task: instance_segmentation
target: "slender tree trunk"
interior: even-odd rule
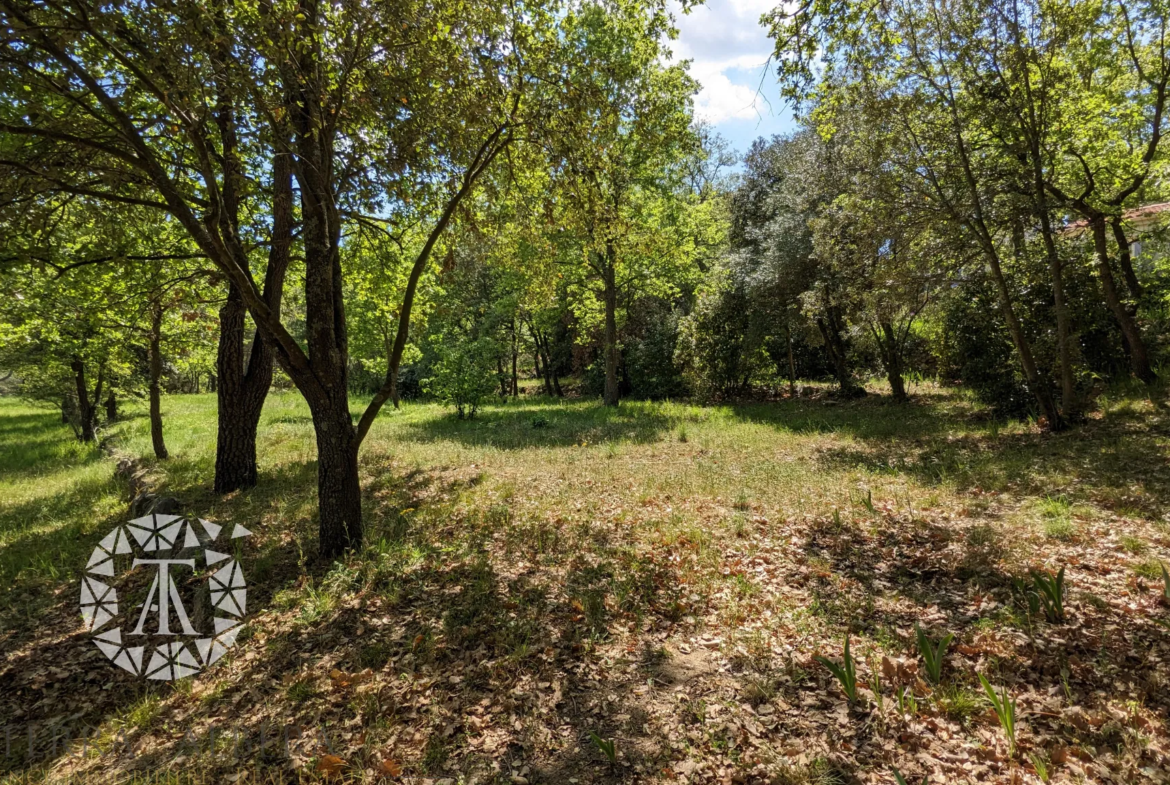
[[[515,320],[513,318],[511,329],[511,393],[513,398],[518,398],[518,340]]]
[[[539,346],[534,335],[533,340],[534,346],[532,356],[534,367],[534,373],[535,377],[538,382],[543,382],[543,375],[541,363],[541,355],[539,350]]]
[[[1073,365],[1071,321],[1065,295],[1063,279],[1063,266],[1050,234],[1046,241],[1049,245],[1047,251],[1054,298],[1054,306],[1057,324],[1057,343],[1060,368],[1062,414],[1065,421],[1075,422],[1081,418],[1080,400],[1076,390],[1075,373]]]
[[[162,371],[161,342],[161,327],[163,310],[160,302],[156,300],[151,304],[151,320],[149,346],[149,404],[151,439],[155,456],[159,459],[169,458],[163,435],[163,424],[161,412],[161,397],[160,382]]]
[[[1130,360],[1132,373],[1148,386],[1157,382],[1157,377],[1151,367],[1145,343],[1137,324],[1118,294],[1109,260],[1106,231],[1105,217],[1101,215],[1091,219],[1098,274],[1106,302],[1113,314],[1130,348]]]
[[[1081,417],[1081,406],[1075,383],[1075,371],[1073,363],[1071,319],[1066,299],[1063,277],[1063,263],[1056,245],[1044,189],[1042,171],[1036,170],[1034,186],[1037,190],[1036,201],[1036,211],[1041,227],[1041,234],[1048,263],[1054,300],[1054,308],[1057,325],[1057,345],[1061,384],[1061,408],[1062,420],[1057,426],[1078,421]],[[1024,252],[1022,232],[1017,241],[1018,253],[1021,257]]]
[[[114,391],[112,389],[109,393],[105,402],[106,414],[107,421],[112,422],[118,419],[118,409],[116,396]]]
[[[551,378],[554,394],[558,397],[563,397],[564,394],[559,381],[559,376],[556,369],[556,365],[552,362],[551,349],[546,354],[546,367],[548,367]]]
[[[796,373],[795,370],[793,338],[792,336],[791,325],[786,325],[787,351],[789,371],[789,380],[790,396],[795,396],[796,391],[795,386]]]
[[[616,274],[615,266],[616,256],[612,243],[608,243],[603,265],[604,304],[605,310],[604,345],[605,383],[603,403],[607,406],[618,406],[620,397],[618,374],[618,357],[616,315],[617,299]]]
[[[545,394],[550,397],[554,396],[553,377],[553,372],[551,366],[551,362],[547,346],[547,338],[533,327],[534,338],[537,347],[537,351],[540,355],[541,359],[541,368],[543,376],[543,382]]]
[[[1131,297],[1135,302],[1139,302],[1144,294],[1144,290],[1137,277],[1133,266],[1131,245],[1125,232],[1121,215],[1111,218],[1110,223],[1119,251],[1118,256],[1119,263]]]
[[[1025,372],[1025,377],[1037,401],[1050,429],[1058,429],[1063,426],[1060,414],[1045,383],[1041,378],[1028,341],[1014,309],[1009,289],[1000,264],[998,254],[988,251],[985,246],[985,255],[1000,297],[1000,306]]]
[[[506,398],[509,394],[507,373],[505,371],[502,357],[497,356],[497,376],[500,387],[500,392],[501,398]]]
[[[90,400],[89,393],[85,377],[85,364],[80,358],[75,357],[70,364],[74,375],[79,421],[80,440],[84,442],[94,442],[96,438],[94,407]]]

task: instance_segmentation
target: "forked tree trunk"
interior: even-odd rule
[[[1151,367],[1146,346],[1138,325],[1118,294],[1109,260],[1108,251],[1105,216],[1099,215],[1091,219],[1097,270],[1105,300],[1129,345],[1131,369],[1134,375],[1148,386],[1157,383],[1157,377]]]
[[[161,398],[160,381],[162,372],[161,339],[162,305],[156,299],[151,305],[151,322],[149,342],[149,405],[151,440],[155,456],[159,459],[168,459],[168,452],[164,442],[161,409]]]
[[[879,325],[881,329],[880,335],[875,331],[875,335],[891,389],[892,396],[895,402],[902,403],[907,400],[902,370],[901,348],[898,341],[896,331],[888,321],[882,321]]]
[[[1110,221],[1111,226],[1115,240],[1118,246],[1118,260],[1131,297],[1135,302],[1140,301],[1145,291],[1137,278],[1132,261],[1132,248],[1124,229],[1121,216],[1114,216]]]
[[[272,358],[259,358],[268,365],[266,369],[250,362],[245,369],[244,344],[246,309],[238,289],[233,284],[220,311],[220,336],[217,357],[217,373],[219,381],[217,389],[218,413],[214,491],[223,494],[255,486],[258,478],[256,445],[258,422],[271,380]],[[253,341],[261,340],[258,335]]]
[[[865,395],[865,390],[854,382],[848,361],[848,350],[840,333],[839,320],[836,316],[834,307],[828,305],[823,316],[817,318],[816,322],[826,346],[826,350],[834,369],[834,373],[837,378],[841,394],[847,397],[861,397]]]
[[[615,261],[615,251],[612,244],[608,244],[603,262],[603,295],[605,311],[604,344],[605,382],[603,403],[607,406],[618,406],[620,398],[618,374],[618,354],[616,317],[617,295]]]
[[[254,333],[250,352],[245,359],[246,309],[242,294],[235,285],[229,285],[228,297],[220,311],[220,332],[215,389],[218,403],[217,442],[214,491],[223,494],[255,486],[258,480],[258,469],[256,444],[259,419],[273,378],[274,354],[266,338],[258,331]],[[273,164],[274,192],[272,241],[264,280],[263,296],[275,318],[279,318],[285,277],[288,264],[293,225],[292,206],[292,167],[287,155],[276,155]]]

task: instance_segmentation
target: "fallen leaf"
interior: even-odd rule
[[[378,767],[377,771],[379,776],[387,778],[396,778],[402,775],[402,767],[400,763],[390,757],[382,761]]]
[[[321,757],[318,761],[316,767],[317,772],[330,776],[339,774],[343,768],[347,765],[343,759],[335,755],[328,754]]]

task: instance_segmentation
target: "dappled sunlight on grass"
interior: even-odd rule
[[[334,564],[316,558],[314,438],[306,407],[294,392],[272,393],[259,430],[260,485],[220,498],[210,492],[214,447],[214,395],[164,398],[169,460],[153,461],[145,418],[132,417],[104,433],[114,451],[143,459],[151,489],[174,495],[203,517],[248,525],[250,622],[239,647],[193,684],[148,689],[130,679],[117,691],[96,691],[77,671],[45,684],[27,675],[28,663],[67,661],[80,635],[63,636],[77,613],[72,585],[97,537],[125,512],[126,499],[112,480],[112,459],[78,447],[51,419],[16,422],[43,442],[30,463],[8,454],[18,494],[0,503],[0,565],[48,625],[33,625],[33,612],[5,616],[6,683],[40,700],[32,715],[44,718],[64,694],[85,694],[84,718],[110,734],[122,727],[146,749],[138,765],[169,767],[178,744],[169,727],[202,727],[226,715],[242,734],[296,722],[361,730],[339,738],[337,752],[356,773],[390,756],[412,776],[438,779],[459,771],[491,779],[500,767],[532,782],[618,782],[638,765],[650,782],[704,760],[738,773],[765,770],[777,777],[877,776],[915,752],[979,748],[988,772],[1004,776],[1008,766],[974,673],[989,673],[1035,707],[1058,699],[1064,708],[1024,717],[1028,745],[1059,737],[1131,772],[1152,761],[1133,733],[1164,737],[1153,716],[1168,707],[1152,662],[1123,661],[1136,640],[1148,651],[1164,646],[1154,584],[1170,549],[1166,515],[1166,424],[1147,402],[1115,403],[1082,428],[1052,437],[1027,424],[997,422],[963,395],[921,384],[913,403],[900,407],[876,398],[840,403],[822,398],[731,405],[625,402],[615,411],[585,400],[525,399],[487,406],[466,422],[436,404],[409,402],[377,419],[360,458],[367,543],[360,552]],[[814,654],[837,656],[848,633],[866,679],[885,657],[895,662],[882,707],[848,708]],[[1071,624],[1057,627],[1030,615],[1012,579],[1068,564]],[[940,687],[920,689],[901,669],[914,659],[913,625],[957,635]],[[1138,697],[1117,729],[1091,724],[1115,712],[1114,686]],[[309,772],[323,751],[305,740],[295,760]],[[617,769],[609,765],[594,739],[616,739]],[[1041,656],[1054,636],[1063,641],[1064,665]],[[232,757],[198,757],[207,770],[230,771]],[[1085,733],[1060,717],[1074,708],[1088,719]],[[62,777],[97,765],[61,760]]]

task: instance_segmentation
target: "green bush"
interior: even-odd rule
[[[440,342],[435,361],[431,369],[431,376],[423,381],[422,387],[425,392],[434,396],[444,403],[454,406],[460,419],[473,417],[484,399],[493,393],[497,385],[496,360],[498,348],[495,342],[485,337],[474,340],[465,339]]]
[[[724,274],[700,292],[693,312],[682,320],[675,358],[691,388],[698,394],[707,398],[741,394],[748,391],[756,374],[764,367],[771,364],[763,345],[764,336],[754,329],[750,319],[751,307],[745,287]]]

